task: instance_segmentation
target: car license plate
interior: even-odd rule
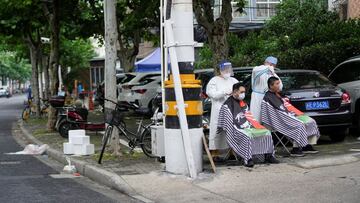
[[[306,110],[323,110],[328,109],[330,108],[329,101],[314,101],[312,102],[307,102],[305,103],[306,107]]]

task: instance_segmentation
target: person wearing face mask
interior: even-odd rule
[[[221,74],[212,78],[207,85],[206,92],[210,99],[212,104],[211,109],[210,123],[209,134],[209,148],[215,161],[220,160],[219,156],[221,150],[228,148],[225,137],[222,133],[217,135],[217,127],[219,112],[220,109],[225,100],[230,96],[232,92],[232,88],[233,84],[238,83],[237,79],[230,77],[233,75],[232,64],[227,61],[222,61],[219,65],[219,69]]]
[[[268,90],[267,82],[269,78],[273,76],[279,78],[275,72],[275,70],[278,60],[276,57],[270,56],[265,59],[264,65],[259,66],[255,67],[254,68],[252,72],[251,82],[252,90],[250,106],[250,110],[254,116],[256,120],[260,121],[261,117],[260,116],[261,105],[263,98],[265,94]],[[280,88],[281,90],[282,88],[282,83],[280,79]]]
[[[265,163],[279,163],[273,155],[274,151],[272,136],[270,131],[256,121],[249,110],[248,106],[244,100],[245,96],[245,88],[240,82],[233,85],[232,96],[227,99],[220,109],[218,125],[218,131],[224,131],[226,134],[226,139],[228,144],[235,153],[239,157],[244,161],[245,166],[250,167],[254,167],[253,156],[264,156]]]
[[[261,121],[265,126],[270,128],[284,135],[293,142],[293,148],[290,152],[292,156],[304,156],[303,152],[304,153],[313,154],[319,152],[314,149],[312,145],[315,145],[320,135],[316,121],[299,110],[292,106],[288,99],[284,98],[280,95],[280,82],[279,78],[275,77],[269,77],[268,83],[269,91],[265,95],[262,102],[261,109]]]

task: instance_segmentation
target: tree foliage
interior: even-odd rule
[[[118,28],[118,37],[119,45],[118,56],[120,60],[121,66],[126,72],[132,69],[134,65],[135,59],[139,52],[139,46],[142,40],[155,41],[159,38],[156,34],[159,29],[160,14],[159,12],[160,0],[118,0],[116,12]]]
[[[28,60],[25,59],[17,56],[15,52],[1,51],[0,52],[0,77],[10,78],[12,80],[17,80],[23,83],[29,79],[30,79],[31,73],[31,66]]]
[[[207,37],[208,41],[208,45],[212,52],[212,67],[215,68],[220,61],[228,58],[229,49],[229,45],[227,39],[227,35],[229,31],[230,24],[232,20],[232,9],[231,0],[222,0],[221,9],[219,16],[214,16],[214,11],[215,7],[214,5],[214,1],[202,0],[193,0],[193,8],[195,16],[197,21],[205,30]],[[237,11],[242,13],[245,6],[246,2],[245,0],[237,0]]]
[[[233,34],[229,35],[227,39],[230,45],[230,59],[235,66],[252,66],[262,64],[266,56],[273,55],[279,58],[279,68],[306,69],[316,69],[328,74],[337,64],[350,57],[360,54],[360,20],[341,20],[336,13],[329,11],[323,1],[313,0],[287,0],[279,5],[277,15],[270,20],[266,22],[263,30],[255,32],[250,32],[246,37],[241,38]]]

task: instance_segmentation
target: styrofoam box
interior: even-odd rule
[[[74,154],[77,155],[89,155],[94,154],[94,144],[84,144],[86,145],[73,144]]]
[[[90,144],[90,137],[88,136],[72,136],[70,137],[69,138],[69,143],[74,144]]]
[[[63,143],[63,153],[66,154],[74,154],[74,151],[73,144],[69,143]]]
[[[69,137],[76,136],[85,136],[85,130],[80,129],[78,130],[69,130]]]

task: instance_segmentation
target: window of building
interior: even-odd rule
[[[276,13],[276,7],[280,2],[280,0],[255,0],[256,13],[256,17],[259,18],[269,18],[275,15]]]
[[[104,68],[102,67],[95,67],[91,68],[91,76],[92,82],[93,84],[97,84],[101,83],[104,79]]]

